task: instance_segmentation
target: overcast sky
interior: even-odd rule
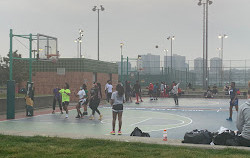
[[[111,61],[115,61],[120,60],[120,43],[124,42],[124,56],[135,57],[139,54],[144,54],[149,53],[163,55],[163,50],[166,49],[170,50],[170,41],[166,40],[170,34],[176,37],[173,43],[173,53],[186,56],[186,59],[191,60],[198,57],[202,57],[202,28],[203,8],[197,5],[198,0],[0,0],[0,55],[5,57],[9,49],[9,29],[12,28],[15,34],[33,34],[40,33],[53,36],[58,38],[59,46],[61,57],[76,57],[76,43],[73,42],[78,36],[78,31],[80,28],[84,30],[84,37],[82,45],[83,49],[83,55],[92,59],[97,59],[97,12],[92,11],[93,6],[102,4],[106,10],[100,13],[100,60]],[[214,0],[212,5],[209,6],[209,58],[218,57],[218,51],[215,49],[220,47],[220,41],[217,36],[220,34],[226,34],[230,37],[224,40],[224,59],[250,59],[250,21],[249,17],[250,13],[250,5],[249,0]],[[23,56],[27,56],[28,51],[14,39],[14,49],[18,49]],[[154,45],[160,45],[157,50]]]

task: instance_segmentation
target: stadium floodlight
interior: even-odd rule
[[[208,85],[208,6],[212,4],[213,2],[210,0],[199,0],[198,5],[199,6],[203,6],[203,89],[207,89]]]
[[[98,50],[97,48],[98,53],[97,56],[99,61],[99,14],[100,10],[103,11],[105,10],[103,6],[104,5],[100,5],[100,8],[97,8],[97,6],[93,6],[95,7],[91,10],[96,11],[97,11],[98,15],[98,41],[97,46],[98,44]]]
[[[93,6],[95,7],[91,10],[96,11],[97,10],[97,6]]]
[[[103,6],[104,5],[100,5],[101,9],[101,11],[104,11],[105,10]]]
[[[223,65],[223,60],[224,46],[224,39],[228,38],[229,37],[225,34],[222,34],[218,35],[218,38],[221,39],[221,46],[220,50],[221,60],[221,86],[222,86],[224,81],[223,78],[223,72],[224,74],[223,70],[224,72],[223,68],[224,70]]]

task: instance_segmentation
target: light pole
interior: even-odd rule
[[[75,41],[77,43],[77,56],[78,56],[78,54],[79,54],[79,58],[82,58],[82,54],[81,54],[81,43],[82,43],[82,37],[83,37],[83,30],[79,29],[79,37]],[[80,46],[80,51],[79,51],[79,46]],[[79,53],[80,52],[80,53]]]
[[[225,34],[221,35],[219,35],[218,38],[221,39],[221,47],[220,51],[221,57],[221,83],[223,87],[223,84],[224,80],[223,73],[224,73],[223,68],[224,70],[223,65],[223,50],[224,44],[223,46],[224,42],[224,38],[228,38],[229,37]]]
[[[213,2],[210,0],[199,0],[198,4],[199,6],[203,5],[203,88],[206,89],[208,85],[208,5],[211,5]]]
[[[166,60],[165,64],[166,64],[165,68],[169,67],[167,65],[167,54],[168,50],[166,49],[164,49],[164,51],[166,54]]]
[[[121,59],[121,83],[123,80],[123,58],[122,49],[124,44],[122,43],[120,43]]]
[[[100,8],[97,8],[97,6],[93,6],[95,7],[91,10],[96,11],[97,11],[98,15],[98,61],[99,59],[99,14],[100,10],[103,11],[104,11],[104,9],[103,5],[100,5]]]
[[[175,38],[175,36],[169,36],[167,39],[171,41],[171,72],[172,70],[172,64],[173,50],[173,42],[172,42]]]

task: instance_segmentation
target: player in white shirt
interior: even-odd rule
[[[76,94],[75,95],[79,97],[79,101],[77,105],[76,106],[76,107],[78,114],[76,117],[76,118],[80,118],[83,117],[83,116],[80,109],[81,107],[84,103],[85,101],[86,103],[86,94],[83,88],[81,86],[80,89],[78,93]]]
[[[108,89],[109,81],[111,80],[108,80],[106,84],[104,90],[105,88],[106,101],[108,101]]]
[[[111,96],[113,91],[113,87],[111,81],[109,81],[109,84],[107,86],[107,99],[108,103],[109,101],[111,98]]]

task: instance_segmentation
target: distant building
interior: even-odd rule
[[[142,67],[143,68],[142,73],[149,74],[157,75],[160,74],[160,55],[156,55],[149,54],[145,55],[141,55]]]
[[[185,71],[187,67],[186,61],[186,57],[184,56],[179,55],[175,54],[173,54],[172,59],[172,68],[175,70],[180,70]],[[164,56],[164,67],[168,67],[171,68],[171,56]]]
[[[210,60],[210,73],[213,74],[217,74],[215,73],[220,74],[222,70],[222,60],[220,58],[216,57],[212,58]]]
[[[125,60],[123,63],[123,74],[124,76],[127,72],[127,63]],[[118,66],[118,74],[121,75],[121,62],[116,62],[116,63]],[[128,71],[131,71],[131,64],[132,63],[128,62]]]
[[[203,83],[203,58],[199,57],[199,58],[194,59],[194,72],[196,75],[196,84],[198,85],[202,85]]]

